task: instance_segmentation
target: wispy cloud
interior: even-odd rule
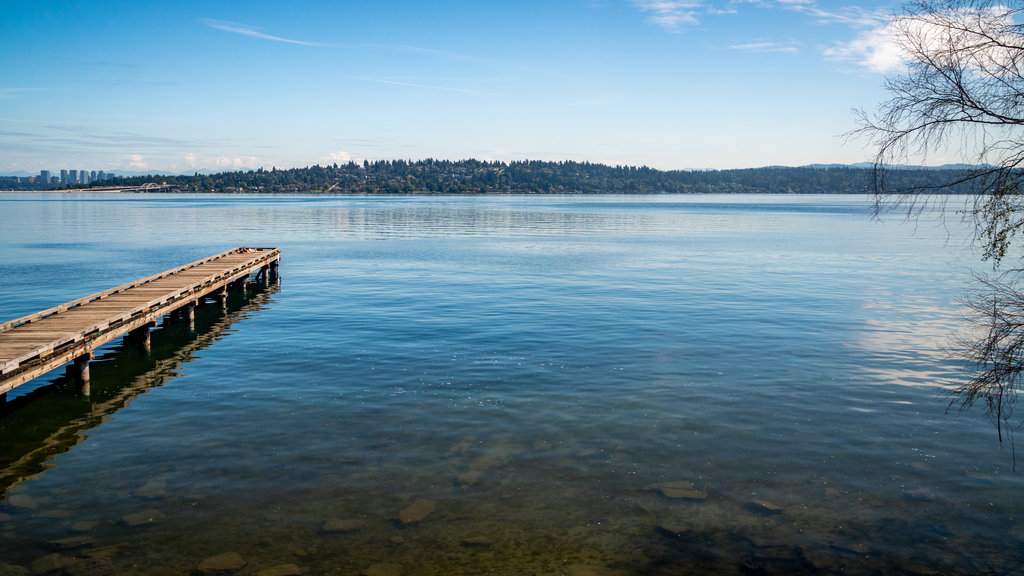
[[[243,24],[212,19],[207,18],[203,18],[199,20],[208,27],[215,29],[259,39],[305,46],[334,48],[341,47],[340,45],[293,39],[272,35],[261,32],[256,28]]]
[[[837,23],[859,28],[875,26],[886,19],[886,13],[879,10],[870,10],[854,6],[834,8],[823,8],[814,0],[629,0],[641,12],[650,14],[648,21],[670,31],[677,31],[684,25],[696,25],[700,23],[700,16],[734,14],[744,5],[761,8],[786,10],[803,14],[822,24]]]
[[[14,87],[0,87],[0,99],[13,97],[20,94],[40,92],[51,92],[62,91],[65,89],[36,88]]]
[[[356,50],[369,50],[412,53],[436,57],[448,60],[468,62],[490,67],[497,67],[529,73],[545,73],[541,69],[530,66],[506,62],[477,55],[453,52],[433,48],[403,44],[364,43],[356,44],[321,42],[296,39],[279,36],[262,32],[259,28],[249,25],[207,18],[199,19],[206,26],[214,29],[258,39],[310,47],[322,48]]]
[[[800,52],[799,42],[791,41],[754,41],[746,43],[729,46],[729,50],[758,53],[790,53],[794,54]]]
[[[360,80],[376,83],[414,88],[446,91],[470,94],[491,94],[487,92],[479,90],[454,87],[437,85],[426,84],[398,79],[376,78],[360,78]]]
[[[678,31],[683,24],[699,24],[697,16],[708,9],[707,3],[700,0],[632,0],[633,4],[642,12],[650,13],[649,21],[661,27],[671,31]]]

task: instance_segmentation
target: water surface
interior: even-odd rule
[[[176,574],[198,571],[208,559],[228,552],[236,574],[296,567],[310,574],[852,574],[1015,573],[1024,564],[1021,478],[981,412],[946,414],[944,393],[961,375],[942,349],[962,326],[960,297],[976,264],[957,222],[871,220],[866,199],[840,196],[360,197],[101,195],[43,195],[0,197],[0,318],[7,320],[239,245],[282,247],[281,284],[248,300],[234,300],[227,314],[205,309],[195,335],[172,325],[154,332],[154,358],[144,359],[112,346],[94,368],[92,399],[79,398],[56,374],[16,390],[1,418],[0,563],[56,572]]]

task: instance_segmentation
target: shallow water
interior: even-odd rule
[[[867,199],[837,196],[467,197],[262,197],[54,194],[0,196],[0,319],[10,319],[240,245],[279,246],[283,251],[280,284],[249,299],[235,298],[226,315],[203,309],[195,335],[173,324],[156,331],[151,359],[112,346],[93,368],[92,398],[79,398],[56,374],[15,390],[0,420],[0,563],[71,574],[212,572],[211,556],[235,573],[448,574],[853,574],[1014,573],[1024,565],[1024,505],[1015,497],[1024,485],[981,411],[946,414],[944,392],[961,374],[941,350],[961,327],[959,300],[977,260],[963,245],[960,225],[869,218]]]

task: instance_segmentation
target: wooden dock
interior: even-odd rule
[[[89,395],[89,364],[94,350],[119,337],[127,336],[144,351],[149,350],[149,329],[155,326],[158,319],[170,313],[180,314],[184,320],[194,324],[195,307],[210,297],[226,307],[227,291],[242,287],[254,273],[257,280],[266,283],[281,259],[278,248],[237,248],[195,262],[20,318],[0,324],[0,400],[10,390],[67,363],[83,394]]]

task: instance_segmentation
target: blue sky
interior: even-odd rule
[[[855,127],[851,108],[872,108],[887,96],[881,86],[889,64],[878,33],[898,5],[889,2],[855,4],[809,0],[556,0],[508,2],[451,1],[177,1],[173,2],[0,0],[0,172],[76,169],[190,171],[293,167],[355,160],[445,158],[573,160],[650,166],[662,169],[724,168],[864,161],[872,157],[864,142],[846,142],[841,135]]]

